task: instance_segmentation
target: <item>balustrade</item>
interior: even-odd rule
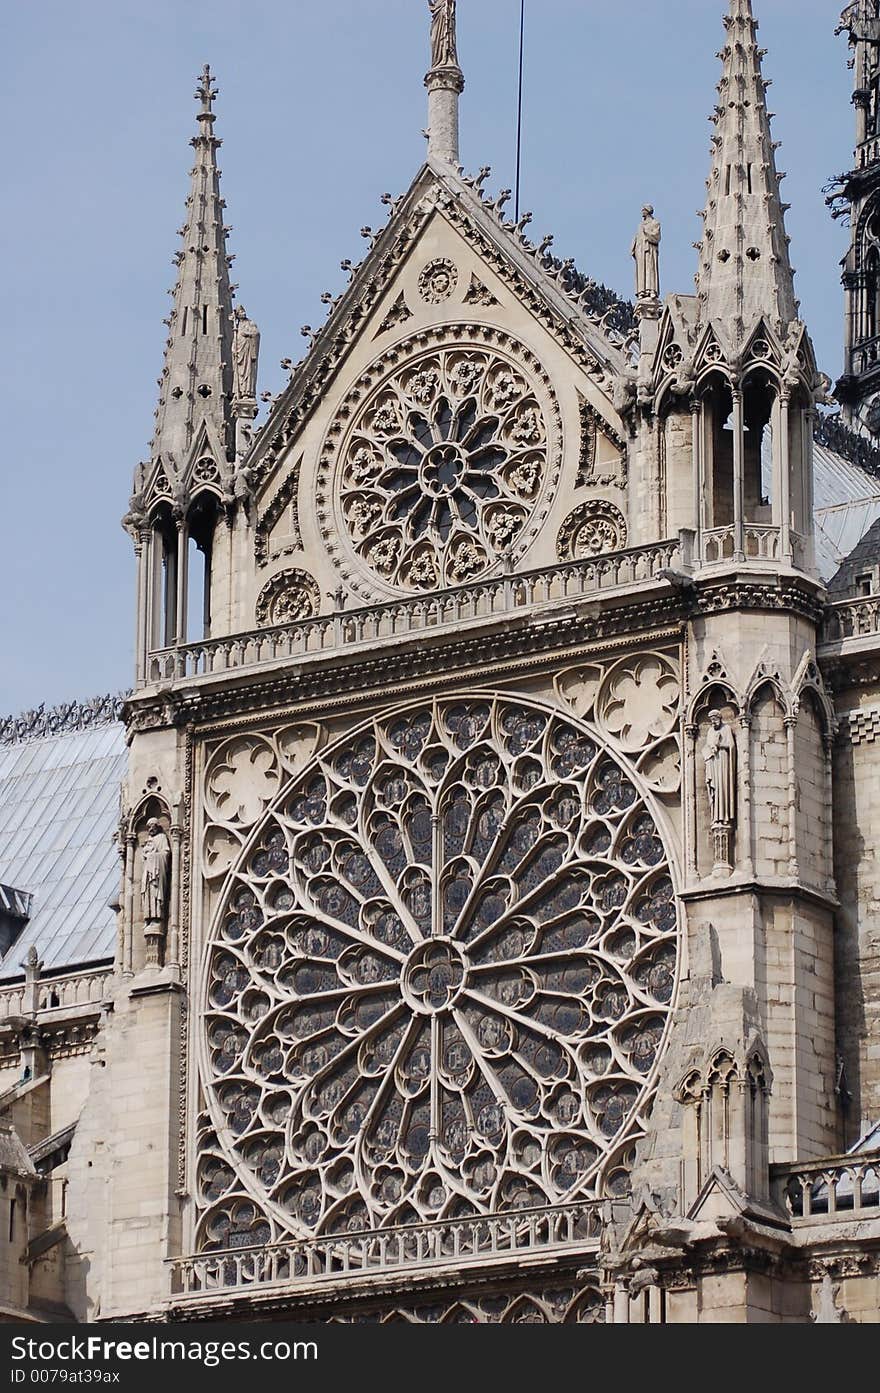
[[[110,968],[83,971],[41,980],[37,988],[38,1012],[90,1005],[100,1005],[104,997],[111,972]],[[22,981],[0,987],[0,1021],[23,1015],[25,1011],[26,986]]]
[[[860,637],[880,634],[880,595],[874,595],[849,599],[837,602],[830,606],[827,614],[823,637],[825,643],[831,643]]]
[[[596,1252],[601,1238],[601,1201],[585,1201],[577,1204],[516,1211],[471,1219],[459,1219],[253,1247],[223,1250],[170,1260],[172,1293],[183,1296],[204,1295],[217,1291],[282,1283],[307,1283],[442,1264],[459,1266],[520,1254],[574,1249],[585,1252]]]
[[[586,598],[594,594],[655,579],[665,570],[681,565],[680,543],[677,539],[635,548],[433,593],[240,634],[152,652],[148,657],[146,682],[161,683],[218,673],[392,639],[434,629],[495,617],[561,600]]]
[[[880,1217],[880,1155],[876,1152],[839,1158],[831,1158],[801,1165],[773,1167],[773,1185],[776,1198],[795,1224],[830,1220],[842,1215],[846,1217]]]

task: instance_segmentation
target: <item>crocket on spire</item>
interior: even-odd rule
[[[190,140],[195,152],[185,224],[181,230],[182,247],[176,254],[177,278],[166,346],[151,457],[171,457],[180,468],[201,420],[207,418],[226,449],[232,449],[233,347],[233,297],[230,279],[217,153],[221,142],[214,134],[216,87],[209,65],[204,66],[194,96],[199,103],[197,134]]]
[[[751,0],[731,0],[725,20],[726,42],[719,56],[724,66],[717,90],[719,98],[713,116],[712,159],[696,283],[703,320],[722,324],[730,341],[740,345],[762,315],[782,338],[798,314],[784,221],[785,205],[782,201],[766,97],[767,82],[763,79],[761,63],[766,51],[758,47]]]

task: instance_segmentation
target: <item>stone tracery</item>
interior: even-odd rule
[[[274,1222],[276,1235],[323,1233],[526,1207],[625,1188],[626,1153],[639,1133],[675,987],[676,912],[667,856],[656,824],[624,765],[593,735],[570,720],[517,700],[478,698],[409,707],[375,722],[315,759],[292,781],[257,828],[229,883],[208,951],[203,1056],[212,1120],[199,1167],[200,1203],[215,1207],[201,1224],[202,1246],[225,1246],[238,1226]]]
[[[462,584],[483,574],[531,539],[538,502],[555,480],[560,454],[558,406],[532,354],[498,331],[453,326],[433,335],[438,345],[429,352],[403,349],[372,374],[372,390],[345,403],[340,420],[355,418],[339,457],[334,494],[339,526],[361,568],[385,586],[418,592]]]

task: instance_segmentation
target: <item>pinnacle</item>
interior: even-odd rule
[[[211,414],[219,438],[231,446],[232,432],[230,405],[233,395],[232,364],[232,330],[233,298],[228,272],[226,240],[216,154],[221,142],[213,135],[214,103],[218,95],[215,79],[207,63],[197,80],[196,91],[198,133],[190,140],[195,152],[184,225],[177,231],[183,243],[172,259],[177,269],[163,373],[163,383],[169,388],[160,404],[152,446],[153,459],[169,454],[182,463],[192,442],[199,419]]]
[[[719,100],[712,115],[711,166],[704,219],[706,251],[702,257],[696,283],[705,319],[725,321],[737,338],[763,316],[782,334],[797,314],[779,184],[784,175],[777,173],[774,153],[779,143],[772,140],[766,102],[767,82],[760,66],[766,51],[758,46],[751,0],[732,0],[725,19],[726,41],[719,55],[723,68],[717,89]]]

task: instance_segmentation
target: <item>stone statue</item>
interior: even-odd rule
[[[650,204],[642,208],[642,222],[632,244],[630,253],[636,264],[636,290],[638,299],[658,299],[660,292],[659,265],[659,249],[661,238],[661,225],[654,215],[654,209]]]
[[[256,324],[248,318],[244,306],[238,306],[235,311],[233,346],[234,384],[235,395],[238,399],[251,400],[256,398],[258,356],[260,340],[260,333]]]
[[[432,68],[451,66],[458,66],[456,38],[456,0],[428,0],[431,13],[431,56]]]
[[[168,888],[171,848],[167,835],[158,819],[152,818],[147,824],[147,836],[142,847],[141,891],[144,921],[147,925],[164,923],[168,904]]]
[[[705,775],[713,828],[730,828],[736,823],[737,805],[736,766],[736,747],[733,732],[723,721],[720,712],[713,710],[710,714],[710,725],[703,751]]]

